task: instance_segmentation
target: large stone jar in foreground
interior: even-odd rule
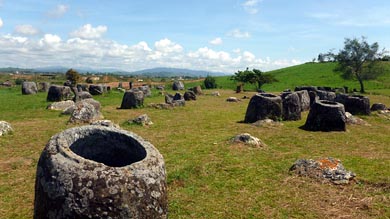
[[[53,218],[144,218],[167,218],[167,195],[165,166],[162,156],[154,146],[140,137],[130,132],[114,128],[95,126],[85,126],[68,129],[52,137],[41,154],[37,169],[35,188],[34,219]]]

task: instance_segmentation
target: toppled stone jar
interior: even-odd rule
[[[94,126],[88,126],[68,129],[52,137],[41,154],[37,168],[35,187],[34,219],[53,218],[167,218],[167,194],[165,165],[162,156],[154,146],[140,137],[130,132],[112,127]]]

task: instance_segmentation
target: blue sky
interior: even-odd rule
[[[151,0],[136,1],[132,0],[95,1],[89,0],[58,0],[54,1],[42,0],[0,0],[0,67],[36,67],[55,66],[74,67],[113,68],[132,71],[156,67],[173,67],[234,73],[247,67],[260,69],[266,71],[311,61],[320,53],[334,49],[338,51],[343,45],[344,38],[349,38],[365,36],[369,43],[378,42],[381,47],[390,48],[390,2],[385,0],[372,1],[350,0],[230,0],[167,0],[163,1]]]

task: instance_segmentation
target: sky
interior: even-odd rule
[[[77,68],[83,67],[104,69],[105,68],[133,71],[158,67],[168,67],[223,72],[230,74],[248,67],[267,71],[308,62],[317,57],[319,53],[342,49],[345,38],[366,37],[369,43],[378,42],[381,48],[390,48],[390,1],[384,0],[257,0],[90,0],[0,0],[0,67],[9,67],[32,68],[54,66]]]

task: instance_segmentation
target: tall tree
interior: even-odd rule
[[[344,47],[339,53],[335,55],[335,59],[338,63],[335,69],[336,72],[341,72],[342,77],[346,79],[355,79],[359,81],[360,87],[360,92],[363,93],[365,92],[364,85],[363,81],[369,79],[373,79],[377,77],[384,72],[380,65],[380,58],[384,55],[385,51],[379,51],[379,44],[376,42],[370,45],[363,36],[360,40],[356,38],[350,39],[346,38],[344,42]]]
[[[80,79],[80,74],[75,70],[71,68],[71,69],[68,70],[65,75],[67,80],[69,80],[71,82],[72,86],[75,86]]]

